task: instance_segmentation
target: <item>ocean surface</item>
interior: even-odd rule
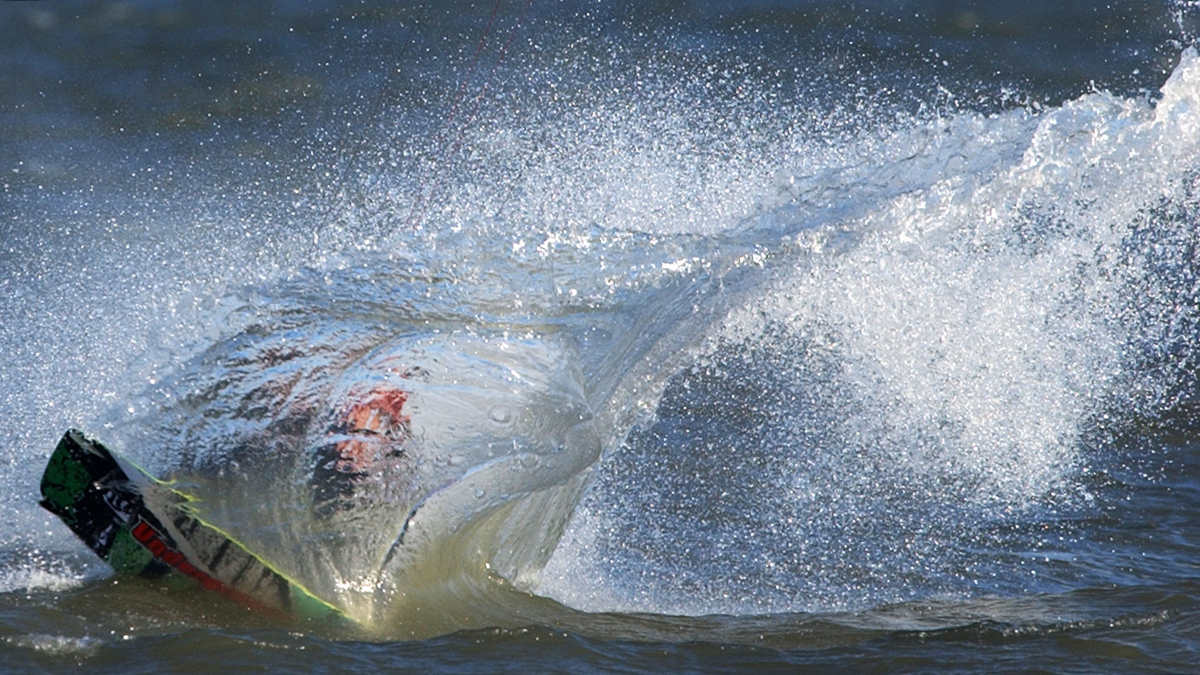
[[[463,673],[952,672],[1148,673],[1200,671],[1200,53],[1200,6],[1190,0],[1096,2],[451,0],[427,2],[0,1],[0,505],[0,669],[18,672],[381,672]],[[116,576],[38,503],[41,469],[66,428],[82,427],[196,498],[198,512],[347,615],[342,621],[277,620],[199,590]]]

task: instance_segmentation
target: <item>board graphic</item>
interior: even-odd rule
[[[321,619],[343,615],[337,608],[319,599],[281,573],[224,532],[196,516],[189,497],[158,480],[83,432],[74,429],[66,431],[48,462],[41,482],[42,506],[59,517],[87,545],[119,573],[155,577],[169,577],[182,584],[196,584],[266,614]]]

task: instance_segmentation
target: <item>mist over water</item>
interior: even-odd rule
[[[942,630],[983,619],[1023,626],[1141,616],[1137,601],[1077,603],[1073,593],[1191,582],[1187,526],[1146,541],[1131,534],[1153,508],[1180,515],[1179,501],[1126,503],[1139,489],[1189,495],[1200,282],[1195,258],[1200,107],[1200,60],[1188,45],[1190,5],[1152,15],[1120,7],[1129,30],[1063,10],[1079,33],[1054,63],[972,57],[966,35],[1002,50],[1016,20],[976,9],[861,8],[853,22],[825,5],[729,7],[711,3],[649,16],[615,5],[546,8],[487,4],[442,10],[416,7],[247,16],[245,30],[281,16],[296,29],[238,53],[201,40],[194,62],[137,31],[189,31],[168,7],[133,17],[88,4],[47,51],[6,57],[29,70],[51,69],[91,39],[144,41],[163,78],[121,63],[117,47],[96,67],[128,77],[127,91],[73,81],[55,94],[73,105],[0,153],[12,170],[4,179],[0,429],[7,444],[3,499],[12,517],[0,525],[0,589],[9,594],[86,591],[109,573],[33,502],[44,458],[65,426],[83,426],[198,498],[202,514],[366,625],[373,639],[426,637],[474,627],[549,625],[607,638],[804,641],[809,619],[851,629]],[[351,495],[320,484],[324,448],[355,436],[338,425],[353,402],[384,386],[404,391],[405,434],[370,441],[376,469]],[[1091,55],[1108,79],[1084,86],[1069,74],[1100,34],[1113,36],[1113,54]],[[1046,51],[1034,9],[1024,8],[1024,60]],[[9,15],[0,30],[11,32],[46,15]],[[23,105],[35,95],[3,79]],[[907,9],[933,17],[912,28]]]

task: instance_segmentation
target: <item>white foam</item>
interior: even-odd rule
[[[17,636],[7,636],[3,639],[9,644],[15,647],[30,649],[52,656],[68,656],[85,657],[96,653],[103,644],[102,639],[87,636],[77,637],[43,634],[30,634]]]
[[[29,563],[0,570],[0,593],[7,593],[27,591],[62,591],[81,586],[89,576],[75,570],[68,569],[63,564],[48,564],[44,561],[40,563]]]

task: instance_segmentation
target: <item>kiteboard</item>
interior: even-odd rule
[[[48,462],[41,481],[42,506],[57,516],[90,548],[120,574],[166,579],[178,585],[196,585],[263,613],[276,616],[321,619],[343,616],[337,608],[311,594],[217,527],[196,516],[190,497],[153,477],[94,438],[74,429],[66,431]]]

